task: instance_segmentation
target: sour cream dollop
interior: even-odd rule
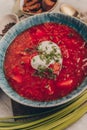
[[[59,46],[55,43],[51,41],[44,41],[40,43],[37,49],[38,49],[38,55],[34,56],[31,60],[31,65],[34,69],[38,70],[39,67],[46,68],[48,68],[50,65],[55,63],[55,62],[60,64],[61,68],[62,66],[62,62],[63,60],[61,51]]]

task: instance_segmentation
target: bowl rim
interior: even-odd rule
[[[41,23],[39,22],[44,23],[44,19],[46,23],[47,22],[51,22],[51,21],[55,22],[55,19],[58,23],[59,21],[64,22],[71,19],[71,23],[75,24],[76,23],[75,27],[77,28],[77,25],[80,24],[78,27],[78,31],[80,27],[80,26],[84,28],[81,30],[81,34],[84,33],[84,39],[87,40],[87,34],[85,34],[85,30],[87,33],[87,28],[86,24],[85,24],[79,20],[75,18],[73,18],[69,16],[65,15],[61,13],[43,13],[45,14],[40,14],[33,16],[30,17],[18,23],[9,30],[1,40],[0,43],[0,75],[1,73],[0,78],[0,86],[3,91],[11,98],[17,102],[27,106],[43,108],[46,107],[52,107],[62,105],[70,101],[79,95],[84,91],[87,89],[87,76],[85,79],[79,87],[66,96],[62,98],[55,100],[47,102],[34,101],[27,99],[26,99],[22,97],[13,90],[9,85],[5,77],[4,71],[3,69],[3,65],[5,54],[6,51],[8,47],[11,43],[16,37],[18,35],[22,32],[29,28],[29,27],[33,27],[32,26],[40,24]],[[64,21],[60,21],[62,20],[64,20]],[[70,22],[70,21],[69,21],[68,25]]]

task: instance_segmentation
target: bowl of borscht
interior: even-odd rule
[[[3,91],[11,98],[17,102],[28,106],[37,107],[50,107],[62,105],[70,101],[86,90],[87,86],[87,25],[79,20],[73,17],[68,16],[60,13],[45,13],[43,14],[39,14],[35,16],[32,16],[18,23],[7,32],[0,42],[0,86]]]

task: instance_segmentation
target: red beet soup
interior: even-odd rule
[[[31,27],[17,36],[7,49],[4,62],[4,70],[6,78],[10,86],[21,96],[26,97],[24,98],[40,101],[48,101],[58,99],[65,96],[70,93],[78,87],[82,82],[87,75],[87,45],[86,43],[79,33],[72,28],[66,25],[55,23],[47,22],[49,23],[46,23]]]

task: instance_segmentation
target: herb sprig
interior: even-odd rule
[[[35,76],[39,76],[41,78],[47,78],[56,80],[57,75],[55,74],[54,73],[52,69],[51,68],[47,68],[40,66],[39,65],[38,70],[37,69],[33,75]]]

